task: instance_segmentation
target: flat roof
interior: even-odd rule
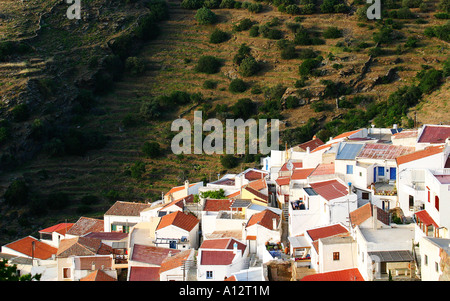
[[[394,251],[396,250],[393,251],[384,251],[368,252],[369,257],[370,256],[377,256],[380,260],[380,262],[405,262],[414,261],[414,258],[411,252],[412,251],[402,250]]]

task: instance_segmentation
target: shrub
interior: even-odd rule
[[[4,195],[5,203],[12,206],[17,206],[24,205],[28,199],[29,192],[29,188],[25,182],[26,181],[20,180],[14,180],[7,189]]]
[[[299,106],[299,99],[297,97],[293,96],[288,96],[285,100],[286,108],[289,109],[295,108]]]
[[[212,9],[219,8],[219,7],[221,3],[221,1],[219,0],[205,0],[203,6],[207,8]]]
[[[450,0],[441,0],[438,5],[438,8],[443,11],[449,13],[450,13]]]
[[[430,68],[432,69],[425,70],[421,70],[416,76],[420,81],[418,85],[418,87],[421,91],[423,93],[429,93],[441,85],[442,81],[443,73],[443,71],[434,69],[435,68]]]
[[[242,7],[246,8],[249,12],[254,13],[258,13],[262,11],[263,7],[263,5],[259,3],[253,3],[243,2],[248,4]]]
[[[238,162],[238,158],[230,154],[225,154],[227,155],[223,155],[220,160],[223,167],[227,169],[230,169],[235,167],[238,166],[239,160]]]
[[[440,19],[450,19],[450,14],[446,13],[436,13],[434,16],[435,18]]]
[[[251,27],[249,31],[249,34],[251,37],[255,37],[259,36],[259,26],[255,25]]]
[[[234,30],[240,32],[240,31],[244,31],[249,29],[253,26],[254,22],[250,19],[248,18],[246,18],[242,20],[237,24],[233,26],[233,28]]]
[[[138,75],[142,74],[145,70],[146,66],[145,67],[145,62],[143,59],[136,57],[128,57],[125,62],[125,69],[133,75]]]
[[[227,41],[230,37],[230,35],[226,32],[223,31],[219,29],[215,29],[211,34],[210,37],[209,42],[214,44],[218,44]]]
[[[161,148],[158,142],[145,142],[142,147],[142,151],[147,157],[151,158],[155,158],[161,155]]]
[[[230,83],[229,87],[229,91],[233,93],[241,93],[246,91],[247,89],[247,84],[241,79],[233,79]]]
[[[236,1],[234,0],[222,0],[219,7],[222,8],[226,8],[230,9],[234,8],[234,7],[236,3]]]
[[[237,101],[231,108],[231,110],[234,116],[234,118],[241,118],[245,120],[250,118],[256,111],[256,105],[251,99],[247,98],[242,98]]]
[[[304,5],[301,9],[301,14],[304,14],[309,15],[314,13],[316,9],[316,8],[315,4],[312,3]]]
[[[328,27],[323,33],[323,37],[327,39],[334,39],[342,37],[342,30],[341,30],[336,27]]]
[[[209,89],[215,89],[217,86],[217,82],[213,80],[205,80],[202,86],[204,87],[202,88]]]
[[[196,21],[201,25],[203,25],[214,24],[217,20],[217,15],[209,9],[205,7],[201,7],[203,8],[198,9],[195,16]]]
[[[141,161],[136,161],[130,168],[130,176],[136,179],[141,179],[143,175],[146,171],[145,163]]]
[[[302,9],[298,8],[300,7],[294,4],[292,4],[287,6],[286,7],[285,9],[286,13],[287,13],[291,15],[295,15],[300,14],[301,10]]]
[[[253,56],[249,56],[245,58],[244,58],[241,63],[239,67],[239,72],[242,76],[247,77],[251,76],[255,74],[259,71],[260,67],[258,62],[257,62]]]
[[[294,46],[293,45],[289,45],[281,50],[281,58],[287,60],[296,58],[297,56],[296,50]]]
[[[299,67],[299,74],[303,76],[314,75],[316,74],[313,71],[320,66],[321,62],[322,61],[318,59],[314,59],[310,58],[303,61],[301,65]]]
[[[29,110],[27,104],[23,103],[24,104],[20,104],[14,107],[11,112],[15,121],[19,122],[27,120],[29,117]]]
[[[324,102],[321,100],[313,102],[312,101],[311,107],[314,111],[315,112],[331,111],[333,110],[333,106]]]
[[[202,7],[204,3],[204,0],[183,0],[181,3],[181,7],[185,8],[186,9],[198,9]]]
[[[195,66],[195,71],[208,74],[213,74],[219,72],[221,66],[221,62],[216,58],[212,56],[201,56],[199,60],[196,67]]]
[[[159,34],[159,27],[157,23],[158,19],[157,14],[153,13],[149,13],[144,16],[138,20],[138,24],[134,30],[134,33],[138,39],[145,41],[155,39]],[[121,52],[122,53],[121,57],[124,58],[126,57],[128,52],[126,48],[133,42],[133,37],[130,35],[124,35],[121,42],[123,48]],[[167,18],[166,13],[162,12],[159,18],[164,19],[162,18]]]
[[[448,42],[450,41],[450,21],[447,21],[447,23],[443,25],[440,26],[428,27],[425,29],[424,34],[429,37],[437,37],[437,38],[442,40]]]

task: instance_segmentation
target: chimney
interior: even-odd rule
[[[378,229],[377,228],[377,219],[378,221],[377,214],[377,206],[372,204],[372,212],[373,210],[372,217],[372,225],[374,230]]]
[[[352,193],[352,183],[350,182],[348,182],[348,195],[351,195]]]
[[[187,179],[185,182],[185,187],[186,195],[189,195],[189,182]]]
[[[237,244],[236,241],[233,245],[233,254],[237,254],[238,249],[237,248]]]
[[[277,228],[277,219],[275,218],[272,219],[273,223],[273,230],[276,230]]]
[[[91,270],[96,270],[96,266],[94,261],[92,261],[91,266]]]
[[[310,147],[307,147],[306,149],[306,153],[309,154],[310,152]]]

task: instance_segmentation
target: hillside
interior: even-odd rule
[[[58,1],[43,2],[35,0],[24,2],[10,0],[0,3],[0,42],[11,41],[25,49],[5,56],[0,63],[1,127],[7,134],[0,141],[1,162],[0,195],[4,193],[15,179],[23,179],[29,190],[22,205],[1,204],[1,243],[60,221],[75,221],[80,215],[99,216],[116,200],[154,201],[169,189],[187,179],[191,181],[212,180],[228,171],[220,162],[220,156],[194,155],[177,156],[171,153],[170,142],[175,133],[170,131],[171,122],[179,116],[192,120],[192,110],[201,109],[206,116],[223,119],[237,117],[233,110],[238,99],[250,98],[258,109],[252,108],[250,117],[281,117],[281,130],[292,129],[291,134],[281,135],[289,145],[307,140],[317,133],[326,138],[351,127],[367,126],[337,121],[360,116],[350,108],[380,111],[374,104],[385,101],[402,86],[422,85],[417,72],[433,69],[442,70],[449,53],[448,41],[425,34],[426,29],[446,25],[446,20],[436,18],[435,14],[442,11],[438,1],[425,1],[427,8],[410,8],[414,16],[407,19],[385,18],[379,22],[358,19],[357,9],[364,4],[348,3],[347,13],[320,13],[321,2],[315,4],[316,12],[312,14],[290,14],[280,11],[273,3],[261,2],[262,10],[253,14],[244,8],[212,8],[218,22],[210,25],[199,25],[195,18],[197,9],[186,9],[177,1],[168,1],[169,18],[157,17],[157,27],[147,26],[146,39],[137,40],[138,31],[150,9],[147,1],[85,1],[81,21],[69,20],[64,16],[67,5]],[[405,116],[393,116],[409,127],[416,111],[416,125],[423,123],[450,123],[447,102],[449,95],[448,73],[410,105]],[[258,63],[259,71],[249,76],[242,76],[234,58],[243,43],[250,47],[250,53]],[[218,72],[211,74],[196,72],[199,57],[207,55],[217,57],[222,64]],[[302,79],[298,68],[303,62],[320,55],[320,66]],[[394,24],[389,40],[378,47],[373,38],[386,23]],[[175,91],[187,92],[188,101],[158,105],[156,111],[151,107],[156,101],[174,101],[174,97],[160,98]],[[266,27],[258,36],[250,36],[250,28],[237,32],[235,26],[248,17],[253,22],[252,26]],[[162,154],[147,156],[142,150],[144,142],[159,142]],[[216,28],[228,33],[228,38],[219,44],[210,43],[210,35]],[[244,92],[230,92],[229,85],[234,78],[242,78],[246,87]],[[257,158],[247,158],[229,172],[257,165]],[[290,45],[294,47],[296,58],[283,59],[280,53]],[[307,32],[319,42],[310,44],[301,41],[299,32]],[[332,38],[325,38],[324,34],[329,27],[338,27],[340,34]],[[126,67],[127,57],[136,57],[137,64]],[[291,103],[284,100],[287,95],[294,96]],[[197,104],[192,95],[201,95]],[[303,9],[305,1],[298,3]],[[293,45],[287,41],[300,41]],[[136,33],[130,40],[129,33]]]

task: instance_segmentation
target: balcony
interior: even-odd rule
[[[375,195],[392,196],[397,196],[397,189],[395,184],[392,184],[384,182],[378,182],[376,183],[371,183],[373,184],[369,186],[366,188],[373,190]]]

